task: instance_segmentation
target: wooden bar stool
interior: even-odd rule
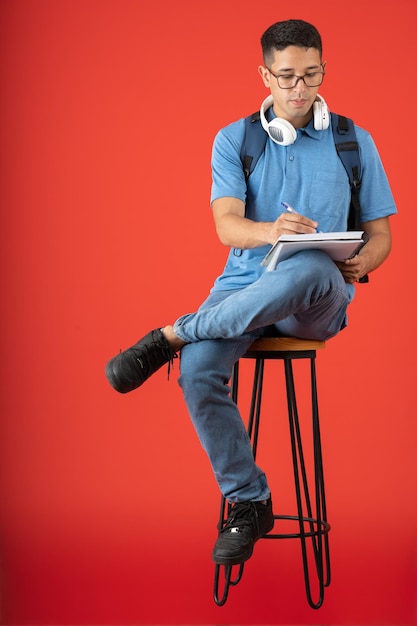
[[[254,458],[256,459],[259,433],[265,360],[282,360],[284,367],[293,471],[297,510],[295,514],[285,515],[274,515],[275,523],[278,531],[280,526],[294,526],[291,532],[273,532],[276,528],[261,539],[298,539],[300,543],[307,601],[312,608],[317,609],[322,605],[324,598],[324,589],[330,584],[329,525],[327,519],[318,405],[316,371],[315,363],[316,351],[325,347],[325,342],[285,337],[265,337],[255,341],[242,358],[255,360],[254,372],[247,430],[251,441]],[[310,360],[311,428],[309,436],[312,460],[312,469],[308,471],[303,447],[302,436],[296,397],[293,363],[295,359],[306,359]],[[214,600],[218,606],[224,605],[228,597],[229,588],[238,584],[243,574],[244,563],[236,566],[215,565],[214,586]],[[233,369],[231,392],[234,401],[238,402],[239,372],[239,361]],[[230,508],[223,496],[220,506],[219,530],[225,523]],[[223,594],[219,596],[220,572],[223,568],[224,575]],[[312,587],[312,576],[316,579],[314,594]],[[304,437],[307,438],[307,428],[304,427]],[[232,572],[233,568],[237,568],[237,572]]]

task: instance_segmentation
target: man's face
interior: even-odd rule
[[[275,76],[279,76],[285,85],[293,83],[296,79],[290,79],[294,75],[298,77],[312,74],[312,79],[306,78],[312,83],[320,82],[323,67],[318,49],[312,48],[307,49],[294,46],[290,46],[283,50],[275,52],[268,68],[260,65],[259,72],[266,87],[270,89],[274,102],[273,108],[275,115],[288,121],[296,128],[304,127],[312,117],[312,107],[320,86],[308,87],[303,80],[299,80],[293,88],[285,89],[280,87]]]

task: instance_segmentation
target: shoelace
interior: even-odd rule
[[[171,373],[171,368],[174,369],[174,360],[177,359],[178,359],[178,354],[174,352],[171,349],[171,355],[168,361],[168,367],[167,378],[169,381],[170,371]]]
[[[154,339],[154,330],[152,336],[153,340],[150,345],[142,346],[142,351],[141,355],[136,354],[136,352],[133,348],[135,354],[135,358],[143,370],[146,377],[151,373],[153,373],[161,364],[161,355],[163,360],[168,362],[168,381],[169,379],[170,372],[174,365],[174,359],[178,358],[178,355],[171,348],[167,342],[159,340],[161,338]],[[156,346],[159,350],[152,350]]]
[[[225,532],[235,527],[251,526],[255,525],[258,535],[259,533],[258,512],[254,502],[248,501],[250,502],[237,503],[233,505],[230,512],[227,520],[224,526],[221,530],[221,532]]]

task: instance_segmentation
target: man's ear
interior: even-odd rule
[[[258,66],[258,71],[263,81],[264,85],[268,88],[270,88],[270,79],[271,75],[269,71],[266,67],[262,66]]]

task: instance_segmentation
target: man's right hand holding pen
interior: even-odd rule
[[[287,203],[283,202],[282,204],[285,208],[285,210],[277,219],[273,224],[273,234],[272,238],[275,242],[282,234],[309,234],[317,232],[321,232],[317,229],[318,225],[318,222],[300,214]]]

